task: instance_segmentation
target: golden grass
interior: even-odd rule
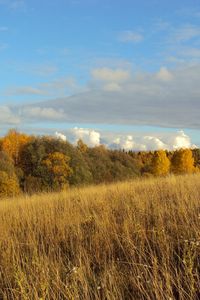
[[[120,299],[168,299],[200,299],[200,175],[194,175],[188,176],[138,180],[130,182],[77,189],[73,189],[59,194],[50,194],[38,195],[0,202],[0,299],[84,299]]]

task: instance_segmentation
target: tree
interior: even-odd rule
[[[12,159],[14,163],[15,166],[17,166],[19,162],[21,152],[22,152],[24,145],[25,145],[30,141],[31,137],[25,134],[20,133],[13,129],[8,132],[8,133],[3,139],[1,143],[1,147],[3,151],[7,153]]]
[[[163,150],[159,150],[154,153],[152,160],[151,168],[152,174],[157,175],[155,176],[167,175],[169,173],[170,167],[170,161],[167,156],[165,151]]]
[[[20,192],[19,183],[16,175],[15,170],[13,163],[11,159],[5,152],[1,151],[0,152],[0,197],[4,197],[11,196],[18,194]]]
[[[69,165],[73,171],[70,175],[68,179],[70,185],[83,185],[88,184],[93,182],[92,174],[89,168],[87,160],[88,154],[80,152],[78,149],[68,142],[48,137],[35,137],[26,144],[20,156],[21,158],[20,165],[22,167],[25,177],[30,176],[36,177],[41,179],[45,177],[47,170],[42,163],[46,158],[50,154],[56,152],[62,153],[70,158]],[[44,184],[44,191],[46,188],[46,181],[42,180]]]
[[[189,149],[181,149],[176,151],[175,151],[172,158],[172,164],[171,169],[174,174],[180,174],[189,173],[193,173],[195,170],[194,163],[194,159],[192,153],[193,152]]]
[[[69,165],[68,163],[69,163],[70,158],[64,154],[59,152],[55,152],[50,154],[49,154],[47,158],[43,161],[43,164],[47,171],[47,177],[50,187],[53,187],[54,190],[60,190],[66,188],[68,185],[68,180],[69,176],[72,172],[72,170]]]
[[[20,193],[20,190],[16,175],[15,177],[13,177],[9,176],[6,172],[2,171],[0,171],[0,197],[7,197],[16,195]]]
[[[88,149],[88,147],[80,138],[77,142],[77,149],[82,153],[86,153]]]

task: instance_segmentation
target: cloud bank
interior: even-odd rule
[[[42,121],[51,121],[71,123],[81,123],[129,125],[145,125],[176,128],[200,128],[200,120],[199,116],[200,106],[200,87],[199,83],[200,73],[200,64],[198,65],[190,65],[184,68],[177,68],[172,71],[163,66],[157,71],[153,73],[142,73],[130,74],[129,70],[104,68],[93,70],[91,82],[85,92],[51,100],[39,102],[36,104],[7,108],[16,118],[20,118],[21,122]]]
[[[95,130],[75,127],[75,128],[69,130],[65,134],[56,132],[55,135],[57,138],[65,141],[68,140],[74,144],[76,144],[79,139],[82,139],[84,143],[91,147],[100,146],[98,145],[103,144],[111,149],[123,149],[127,151],[131,150],[136,151],[142,151],[159,150],[163,149],[168,150],[176,150],[182,148],[196,148],[196,145],[192,144],[190,137],[183,132],[185,131],[179,131],[175,133],[166,135],[161,135],[158,137],[155,135],[149,135],[139,136],[131,134],[126,135],[118,134],[113,135],[109,135],[105,132],[101,133]]]

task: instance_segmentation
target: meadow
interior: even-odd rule
[[[59,193],[47,193],[30,196],[24,195],[18,198],[4,199],[0,200],[0,299],[40,300],[69,299],[95,300],[102,299],[171,300],[175,299],[186,300],[200,299],[200,174],[178,176],[169,176],[165,178],[146,178],[119,183],[70,189]]]

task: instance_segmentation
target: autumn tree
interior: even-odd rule
[[[172,158],[172,162],[171,169],[174,174],[180,174],[189,173],[193,173],[195,170],[194,163],[194,159],[192,154],[192,150],[188,149],[181,149],[176,151],[175,151]]]
[[[68,163],[69,163],[70,158],[64,154],[59,152],[55,152],[50,154],[49,154],[47,158],[43,160],[43,164],[45,167],[48,173],[48,178],[50,186],[55,190],[60,190],[66,188],[68,184],[68,180],[69,176],[72,172],[72,170],[69,165]]]
[[[21,152],[25,144],[27,144],[29,140],[30,142],[31,137],[25,134],[17,132],[17,131],[13,129],[8,132],[8,133],[3,139],[1,143],[1,147],[3,151],[7,153],[12,159],[14,163],[15,167],[16,166],[19,164],[19,160]]]
[[[0,154],[0,197],[4,197],[11,196],[18,194],[19,194],[20,191],[18,179],[16,175],[15,170],[13,163],[11,159],[5,152],[1,151]]]
[[[82,153],[86,153],[88,149],[88,146],[81,140],[83,139],[79,139],[77,142],[77,149]]]
[[[151,166],[151,170],[152,174],[157,176],[166,175],[169,173],[170,167],[170,161],[167,156],[165,151],[163,150],[158,150],[160,151],[156,151],[153,156]]]
[[[47,170],[44,166],[42,162],[46,159],[49,154],[56,152],[62,153],[70,158],[69,165],[73,171],[70,175],[68,179],[70,185],[83,185],[88,184],[93,182],[93,180],[91,172],[87,162],[88,154],[80,152],[79,150],[67,141],[64,141],[53,138],[45,137],[35,137],[25,145],[21,154],[21,160],[20,165],[21,165],[26,178],[29,176],[34,177],[33,181],[36,178],[40,178],[44,184],[44,191],[46,188],[47,180],[43,180],[47,174]],[[32,188],[35,186],[31,184]],[[41,180],[38,181],[41,182]]]

